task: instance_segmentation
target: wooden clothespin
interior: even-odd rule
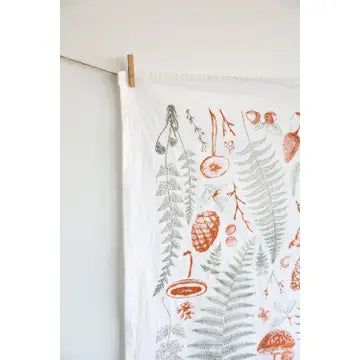
[[[134,62],[134,56],[133,54],[129,54],[127,55],[128,65],[128,75],[129,85],[131,88],[135,87],[135,79]]]

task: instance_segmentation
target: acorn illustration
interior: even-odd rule
[[[220,219],[216,212],[208,210],[202,213],[198,214],[192,227],[191,236],[192,234],[192,243],[197,252],[204,252],[208,250],[215,240],[218,234],[219,230],[220,223]]]

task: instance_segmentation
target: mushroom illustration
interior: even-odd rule
[[[200,170],[204,177],[209,178],[216,178],[221,176],[225,174],[229,167],[230,163],[228,159],[222,156],[216,155],[216,143],[218,130],[217,119],[209,107],[210,118],[211,116],[212,130],[212,155],[205,158],[202,162],[200,166]]]
[[[193,260],[192,255],[190,250],[187,251],[183,253],[184,256],[189,255],[190,257],[190,262],[188,274],[187,279],[180,280],[175,282],[168,287],[166,291],[167,296],[174,298],[186,298],[199,296],[203,294],[207,291],[207,284],[199,280],[195,280],[190,278],[191,277]]]
[[[258,345],[257,349],[258,353],[263,354],[268,354],[273,356],[273,360],[276,360],[277,355],[280,355],[287,352],[288,354],[295,345],[295,341],[290,333],[283,330],[275,330],[270,332],[262,339]]]

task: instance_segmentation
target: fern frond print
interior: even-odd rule
[[[219,274],[219,267],[221,263],[221,253],[222,249],[221,244],[220,242],[219,245],[215,247],[215,249],[210,253],[209,257],[206,261],[206,264],[201,264],[202,269],[206,272],[210,272],[212,274]]]
[[[257,275],[259,276],[264,275],[268,273],[269,264],[268,263],[268,258],[266,254],[263,250],[261,245],[260,245],[257,252],[256,259],[256,265]]]
[[[186,220],[189,225],[194,211],[195,198],[195,194],[194,190],[196,187],[196,183],[197,179],[195,175],[195,170],[193,166],[197,163],[192,158],[196,155],[192,152],[184,149],[183,154],[178,158],[179,162],[183,162],[181,169],[185,170],[184,177],[186,177],[186,180],[184,184],[185,188],[185,194],[184,199]]]
[[[162,261],[163,265],[161,271],[157,284],[153,293],[153,296],[157,295],[165,286],[168,282],[168,278],[171,274],[171,269],[174,265],[174,258],[178,257],[176,250],[180,248],[179,243],[182,238],[179,228],[182,228],[181,218],[185,216],[179,205],[184,202],[180,191],[182,190],[177,180],[181,175],[175,165],[169,162],[168,157],[169,147],[177,145],[178,131],[179,127],[175,108],[172,104],[167,107],[167,113],[165,125],[157,139],[155,149],[160,155],[164,155],[164,164],[160,166],[157,176],[160,181],[157,191],[155,195],[162,198],[162,202],[158,210],[162,215],[159,221],[160,225],[164,224],[161,233],[166,237],[161,241],[165,248],[162,253],[163,257]],[[160,139],[163,133],[167,134],[166,146],[161,144]]]
[[[174,164],[168,164],[165,166],[161,166],[157,176],[165,179],[160,182],[156,195],[163,198],[158,211],[163,213],[159,221],[160,224],[164,224],[161,233],[166,235],[162,242],[165,247],[162,253],[164,257],[162,261],[163,265],[159,279],[154,291],[153,296],[157,295],[164,286],[168,283],[168,278],[171,274],[170,270],[174,265],[174,258],[177,258],[176,250],[180,248],[178,241],[183,238],[178,230],[182,225],[179,218],[184,217],[184,214],[178,205],[183,202],[182,198],[178,193],[181,189],[176,179],[180,174]]]
[[[161,327],[157,334],[156,341],[158,348],[156,352],[156,360],[183,360],[179,355],[185,346],[179,343],[178,339],[185,338],[185,333],[184,328],[180,325],[172,325],[170,313],[164,302],[164,298],[162,298],[163,305],[167,313],[169,324]],[[172,338],[175,337],[175,339]]]
[[[254,270],[255,242],[253,238],[247,242],[242,251],[235,256],[233,264],[230,264],[228,270],[224,271],[223,275],[217,278],[217,285],[213,287],[214,294],[206,297],[210,305],[201,309],[202,315],[203,316],[194,321],[201,326],[193,328],[194,333],[202,335],[203,339],[188,345],[195,351],[187,357],[191,359],[208,360],[235,360],[247,359],[256,356],[255,342],[252,340],[255,333],[253,321],[254,319],[254,313],[252,299],[255,294],[254,280],[253,275]]]
[[[270,257],[271,263],[274,263],[280,251],[284,235],[287,215],[287,194],[284,190],[284,174],[279,162],[275,157],[275,151],[271,144],[266,145],[266,137],[257,141],[251,141],[247,132],[244,115],[243,116],[243,121],[248,139],[248,145],[241,151],[236,154],[242,159],[236,163],[241,169],[238,173],[240,181],[247,185],[242,189],[247,199],[248,208],[253,212],[254,221],[266,244],[270,253]]]

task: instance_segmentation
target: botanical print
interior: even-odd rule
[[[181,351],[183,350],[184,346],[179,343],[179,339],[185,338],[185,332],[182,326],[178,325],[178,324],[173,326],[171,320],[171,316],[169,311],[164,302],[164,298],[162,298],[162,302],[167,314],[168,318],[168,325],[161,327],[157,334],[156,343],[158,344],[158,348],[156,352],[156,360],[183,360],[180,356]]]
[[[195,118],[191,115],[190,110],[191,109],[187,109],[186,112],[186,117],[191,125],[194,127],[194,130],[197,136],[198,141],[201,143],[201,150],[202,152],[206,152],[207,148],[207,142],[205,138],[205,133],[201,128],[197,126],[195,122]]]
[[[300,229],[299,220],[300,204],[298,187],[300,170],[298,153],[300,144],[299,131],[300,112],[294,111],[284,115],[278,110],[261,111],[239,107],[236,117],[224,107],[206,107],[198,114],[195,106],[177,111],[175,105],[167,105],[164,124],[155,143],[156,157],[161,160],[156,176],[157,189],[155,195],[157,203],[158,240],[161,258],[160,275],[153,291],[154,301],[161,302],[166,311],[168,324],[159,329],[156,339],[156,360],[196,359],[201,360],[237,360],[254,358],[259,359],[287,360],[298,359],[300,332],[300,306],[298,298],[300,287]],[[203,157],[208,150],[206,138],[211,138],[211,155]],[[282,136],[282,129],[294,129]]]
[[[203,281],[191,279],[193,260],[192,255],[190,249],[183,254],[184,256],[189,255],[190,261],[188,275],[186,279],[180,280],[175,282],[168,287],[166,291],[166,295],[173,298],[184,298],[193,297],[201,295],[207,291],[207,285]]]
[[[273,360],[277,360],[277,355],[280,355],[280,359],[283,360],[293,359],[293,352],[290,350],[295,346],[295,342],[291,334],[283,330],[274,330],[266,335],[261,341],[258,345],[257,349],[260,354],[268,354],[273,356]]]
[[[206,263],[201,265],[202,269],[206,272],[210,272],[212,274],[216,274],[220,273],[219,268],[221,264],[221,257],[222,245],[220,242],[211,252],[208,259],[207,258]]]
[[[299,138],[300,125],[298,125],[298,127],[296,131],[287,133],[284,138],[283,148],[284,150],[284,156],[285,162],[289,162],[293,159],[297,152],[299,148],[300,144],[300,136]],[[299,124],[300,117],[300,113],[296,112],[294,116],[294,117],[297,121]]]
[[[196,319],[195,323],[199,325],[194,327],[193,331],[201,336],[201,340],[190,343],[189,346],[194,349],[189,358],[194,359],[203,359],[210,358],[226,360],[247,358],[255,355],[254,328],[253,320],[254,316],[254,307],[252,299],[255,294],[254,280],[252,269],[254,265],[254,251],[255,243],[252,239],[247,242],[243,249],[234,256],[233,261],[223,273],[216,278],[216,285],[212,288],[212,292],[206,297],[208,305],[204,306],[201,310],[202,316]]]
[[[187,301],[183,303],[177,308],[177,312],[182,320],[185,320],[192,319],[194,315],[194,305],[188,301]]]
[[[213,243],[217,237],[219,231],[220,219],[215,211],[205,211],[205,212],[198,214],[192,227],[191,235],[192,239],[192,243],[196,251],[200,252],[204,252],[208,250]]]
[[[273,133],[277,135],[281,135],[281,130],[278,124],[276,123],[277,119],[277,115],[276,113],[272,111],[266,112],[262,118],[260,113],[256,111],[252,110],[245,112],[245,116],[254,126],[255,130],[260,130],[265,128],[267,132]]]
[[[203,160],[200,166],[200,170],[204,177],[209,178],[216,178],[221,176],[225,174],[229,167],[230,163],[228,159],[222,156],[216,155],[216,145],[218,130],[217,119],[214,113],[209,109],[211,119],[212,129],[212,155],[208,157]]]

